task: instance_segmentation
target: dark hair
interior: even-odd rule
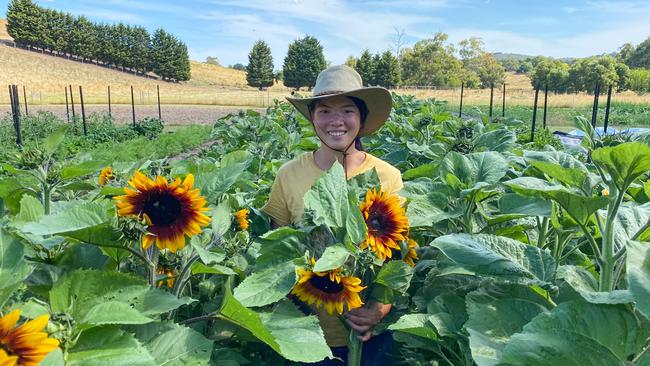
[[[361,128],[363,128],[366,119],[368,115],[368,109],[366,103],[362,99],[352,96],[345,96],[352,100],[360,112],[360,116]],[[317,99],[309,103],[308,107],[310,118],[313,121],[312,113],[322,99]],[[361,141],[360,137],[356,137],[354,143],[357,150],[361,151],[365,151]]]

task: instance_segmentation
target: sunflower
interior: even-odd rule
[[[239,230],[244,231],[246,231],[249,227],[249,219],[248,221],[249,210],[244,208],[238,211],[236,211],[233,215],[237,224]]]
[[[136,216],[140,218],[144,218],[148,226],[148,233],[142,237],[142,245],[145,250],[155,242],[157,247],[175,252],[185,246],[185,235],[191,237],[201,232],[201,227],[207,225],[211,218],[202,213],[208,210],[205,198],[200,195],[199,189],[193,189],[194,177],[190,173],[182,182],[178,177],[171,185],[163,176],[158,176],[155,182],[140,172],[136,172],[134,176],[128,183],[135,189],[125,188],[126,195],[114,197],[120,216]]]
[[[17,327],[16,324],[20,316],[20,310],[15,310],[0,319],[0,365],[5,366],[21,365],[22,366],[36,366],[53,350],[59,346],[59,340],[52,338],[48,338],[48,334],[42,331],[48,324],[49,315],[42,315]]]
[[[360,208],[362,213],[367,227],[366,238],[360,245],[363,250],[369,246],[379,259],[384,260],[392,257],[392,250],[400,250],[399,241],[407,240],[405,233],[408,232],[409,225],[404,208],[401,206],[398,195],[389,195],[385,192],[372,190],[367,191],[365,201],[361,201]]]
[[[363,303],[360,298],[359,294],[365,287],[361,285],[361,279],[351,276],[342,276],[339,269],[322,272],[316,272],[306,269],[298,269],[299,281],[293,288],[291,293],[295,295],[301,300],[310,305],[314,304],[318,307],[324,306],[328,313],[331,315],[336,311],[339,315],[343,313],[345,303],[348,310],[361,307]],[[316,262],[312,259],[312,265]]]
[[[418,246],[417,242],[415,240],[408,238],[407,242],[408,246],[408,251],[404,257],[401,259],[412,267],[416,266],[415,265],[415,262],[418,258],[417,254],[416,249]],[[401,250],[397,250],[393,249],[392,252],[393,255],[401,256]]]
[[[157,287],[161,287],[165,285],[169,288],[173,288],[177,274],[176,270],[166,268],[159,266],[156,269],[156,273],[160,275],[164,275],[168,278],[161,280],[160,279],[157,283]]]
[[[103,186],[109,181],[114,179],[113,171],[112,170],[110,166],[105,168],[101,169],[98,181],[99,185],[99,186]]]

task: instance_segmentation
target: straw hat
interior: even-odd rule
[[[301,98],[286,97],[286,99],[294,105],[296,109],[304,115],[307,119],[311,120],[309,109],[309,104],[316,100],[319,100],[334,96],[347,96],[359,98],[365,102],[368,112],[366,119],[358,135],[359,137],[368,135],[381,128],[388,118],[392,107],[392,99],[389,91],[382,87],[363,87],[361,76],[352,68],[346,65],[338,65],[327,68],[319,74],[313,89],[313,97]]]

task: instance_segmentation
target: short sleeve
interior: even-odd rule
[[[282,170],[280,170],[274,181],[267,203],[262,207],[261,211],[267,214],[280,226],[290,225],[291,221],[291,213],[288,207],[283,185]]]

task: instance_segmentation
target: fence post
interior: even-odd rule
[[[491,83],[490,90],[490,100],[489,115],[490,121],[492,121],[493,111],[493,105],[494,89],[494,85],[495,84]]]
[[[29,115],[28,110],[28,106],[26,92],[26,87],[27,86],[23,85],[23,92],[25,107],[25,115],[27,116]]]
[[[65,92],[66,108],[66,115],[67,121],[69,124],[70,120],[69,111],[68,94],[68,90],[67,87],[64,87]]]
[[[506,95],[506,84],[504,81],[503,85],[503,89],[502,106],[502,117],[505,117],[505,113]]]
[[[71,106],[72,113],[73,119],[73,124],[76,124],[76,118],[75,106],[74,102],[73,93],[71,85],[69,85],[70,94]],[[75,133],[76,131],[76,125],[75,126]]]
[[[598,105],[600,90],[600,81],[598,80],[595,87],[594,92],[594,100],[592,110],[592,117],[591,124],[595,129],[597,120]]]
[[[548,85],[546,82],[545,86],[544,93],[544,105],[543,124],[543,128],[546,129],[547,127],[547,109],[548,89]]]
[[[82,87],[80,84],[79,87],[80,99],[82,115],[83,130],[84,136],[87,136],[87,126],[85,112],[85,108],[84,104]]]
[[[531,131],[531,138],[530,142],[534,142],[534,137],[536,121],[537,108],[538,102],[539,86],[536,86],[535,90],[534,105],[532,120]]]
[[[461,88],[460,103],[459,114],[459,118],[463,117],[462,116],[463,101],[464,85],[464,81],[462,81],[461,84]]]
[[[20,119],[19,94],[17,85],[9,85],[10,94],[10,98],[12,107],[14,128],[16,133],[16,143],[21,149],[23,145],[22,141]]]
[[[110,84],[108,87],[108,110],[109,118],[112,121],[111,101],[111,95]]]
[[[157,85],[157,92],[158,110],[159,120],[162,121],[161,110],[160,93],[159,85]]]
[[[132,110],[132,121],[134,128],[136,123],[135,115],[134,98],[134,94],[133,87],[131,84],[131,92]]]
[[[610,84],[608,88],[608,95],[606,105],[605,117],[604,124],[604,136],[605,134],[606,136],[608,127],[610,111],[611,100],[612,92],[612,85]]]

